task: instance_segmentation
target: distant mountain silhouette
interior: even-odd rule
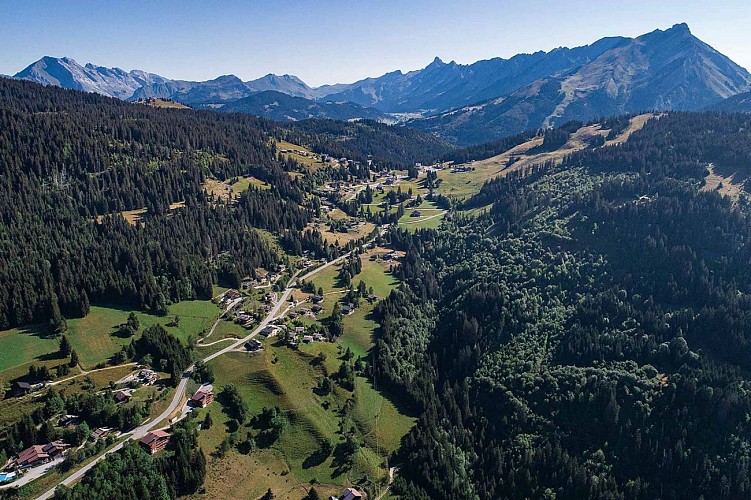
[[[648,110],[694,110],[745,103],[743,99],[722,101],[751,89],[751,76],[746,70],[691,34],[687,24],[678,24],[669,29],[654,31],[636,38],[612,37],[604,38],[586,46],[518,55],[509,59],[495,58],[466,65],[443,61],[438,57],[423,69],[404,73],[397,71],[347,84],[326,85],[313,89],[295,76],[270,74],[256,80],[244,82],[233,74],[202,82],[173,80],[147,72],[78,64],[73,59],[45,57],[18,73],[14,77],[131,100],[155,97],[170,99],[194,107],[259,114],[281,120],[294,120],[309,117],[348,119],[359,118],[384,118],[387,113],[419,116],[406,124],[462,144],[480,143],[528,129],[551,126],[573,119],[585,120],[610,115]],[[280,92],[295,99],[264,92]]]

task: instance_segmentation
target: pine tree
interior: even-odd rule
[[[79,357],[76,351],[75,350],[71,350],[70,355],[70,364],[69,362],[70,367],[74,367],[78,365],[79,363]]]
[[[66,335],[62,335],[62,336],[59,342],[59,352],[62,357],[68,357],[72,351],[72,347]]]

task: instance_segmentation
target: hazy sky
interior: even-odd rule
[[[434,56],[463,63],[499,56],[507,58],[517,53],[588,44],[604,36],[633,36],[686,21],[694,34],[746,68],[751,68],[751,6],[747,0],[712,1],[666,0],[608,2],[593,0],[582,1],[514,0],[505,1],[389,0],[267,0],[229,1],[213,0],[134,1],[122,0],[76,1],[4,0],[0,2],[0,74],[14,74],[44,55],[72,57],[82,64],[87,62],[126,69],[142,69],[176,79],[205,80],[224,74],[234,74],[246,81],[270,73],[297,75],[311,85],[353,81],[368,76],[379,76],[388,71],[418,69],[430,63]]]

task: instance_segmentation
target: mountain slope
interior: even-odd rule
[[[281,92],[269,90],[255,93],[247,97],[239,99],[215,108],[219,112],[235,112],[251,114],[279,121],[296,121],[314,118],[330,119],[347,121],[351,119],[362,118],[378,119],[383,118],[384,114],[373,108],[364,108],[357,104],[349,102],[340,103],[334,102],[314,101],[300,97],[291,96]]]
[[[47,85],[52,85],[70,89],[97,93],[122,99],[130,98],[136,90],[145,85],[158,85],[163,84],[169,80],[158,75],[138,70],[126,72],[118,68],[109,68],[88,64],[82,66],[72,59],[67,57],[59,58],[45,56],[18,73],[13,77]]]
[[[558,167],[542,166],[491,180],[464,208],[487,209],[474,219],[457,216],[435,231],[391,233],[391,241],[407,253],[395,273],[407,283],[378,306],[382,329],[372,360],[381,384],[394,385],[418,407],[418,421],[396,458],[403,465],[391,491],[403,498],[606,499],[642,499],[751,498],[751,486],[747,469],[751,372],[751,267],[751,213],[745,192],[737,204],[720,192],[700,189],[711,162],[737,181],[751,174],[751,116],[675,112],[648,122],[619,146],[589,147]]]
[[[684,23],[664,31],[657,30],[607,50],[590,62],[565,75],[541,79],[506,96],[431,117],[414,121],[410,124],[425,131],[439,134],[459,143],[480,143],[527,129],[552,125],[574,119],[586,120],[604,116],[647,110],[696,110],[748,89],[751,84],[751,75],[744,69],[694,36]]]
[[[316,89],[316,93],[331,99],[348,100],[366,106],[372,106],[387,112],[413,112],[423,110],[438,112],[452,109],[509,93],[540,78],[563,73],[588,62],[608,50],[626,43],[629,39],[614,37],[600,40],[592,45],[574,48],[560,48],[546,53],[541,51],[531,54],[521,54],[508,59],[497,58],[480,61],[470,65],[461,65],[454,62],[445,63],[438,58],[422,70],[405,73],[398,71],[386,74],[381,77],[364,79],[329,94],[326,87]]]
[[[751,112],[751,92],[746,92],[729,97],[718,103],[716,103],[706,108],[707,110],[729,112],[740,112],[747,113]]]
[[[202,82],[179,80],[175,80],[144,85],[133,94],[131,100],[155,97],[170,99],[193,106],[198,105],[219,104],[246,97],[255,93],[269,90],[282,92],[291,96],[302,97],[312,97],[312,90],[303,81],[293,75],[285,75],[281,76],[270,74],[258,79],[244,82],[234,75],[227,75],[211,80]]]

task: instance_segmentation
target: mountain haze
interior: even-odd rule
[[[233,101],[215,108],[219,112],[234,112],[257,115],[277,121],[297,121],[313,118],[341,120],[345,121],[358,118],[379,119],[385,118],[385,114],[373,108],[366,108],[351,102],[314,101],[300,97],[291,96],[282,92],[268,90],[252,94],[247,97]]]

